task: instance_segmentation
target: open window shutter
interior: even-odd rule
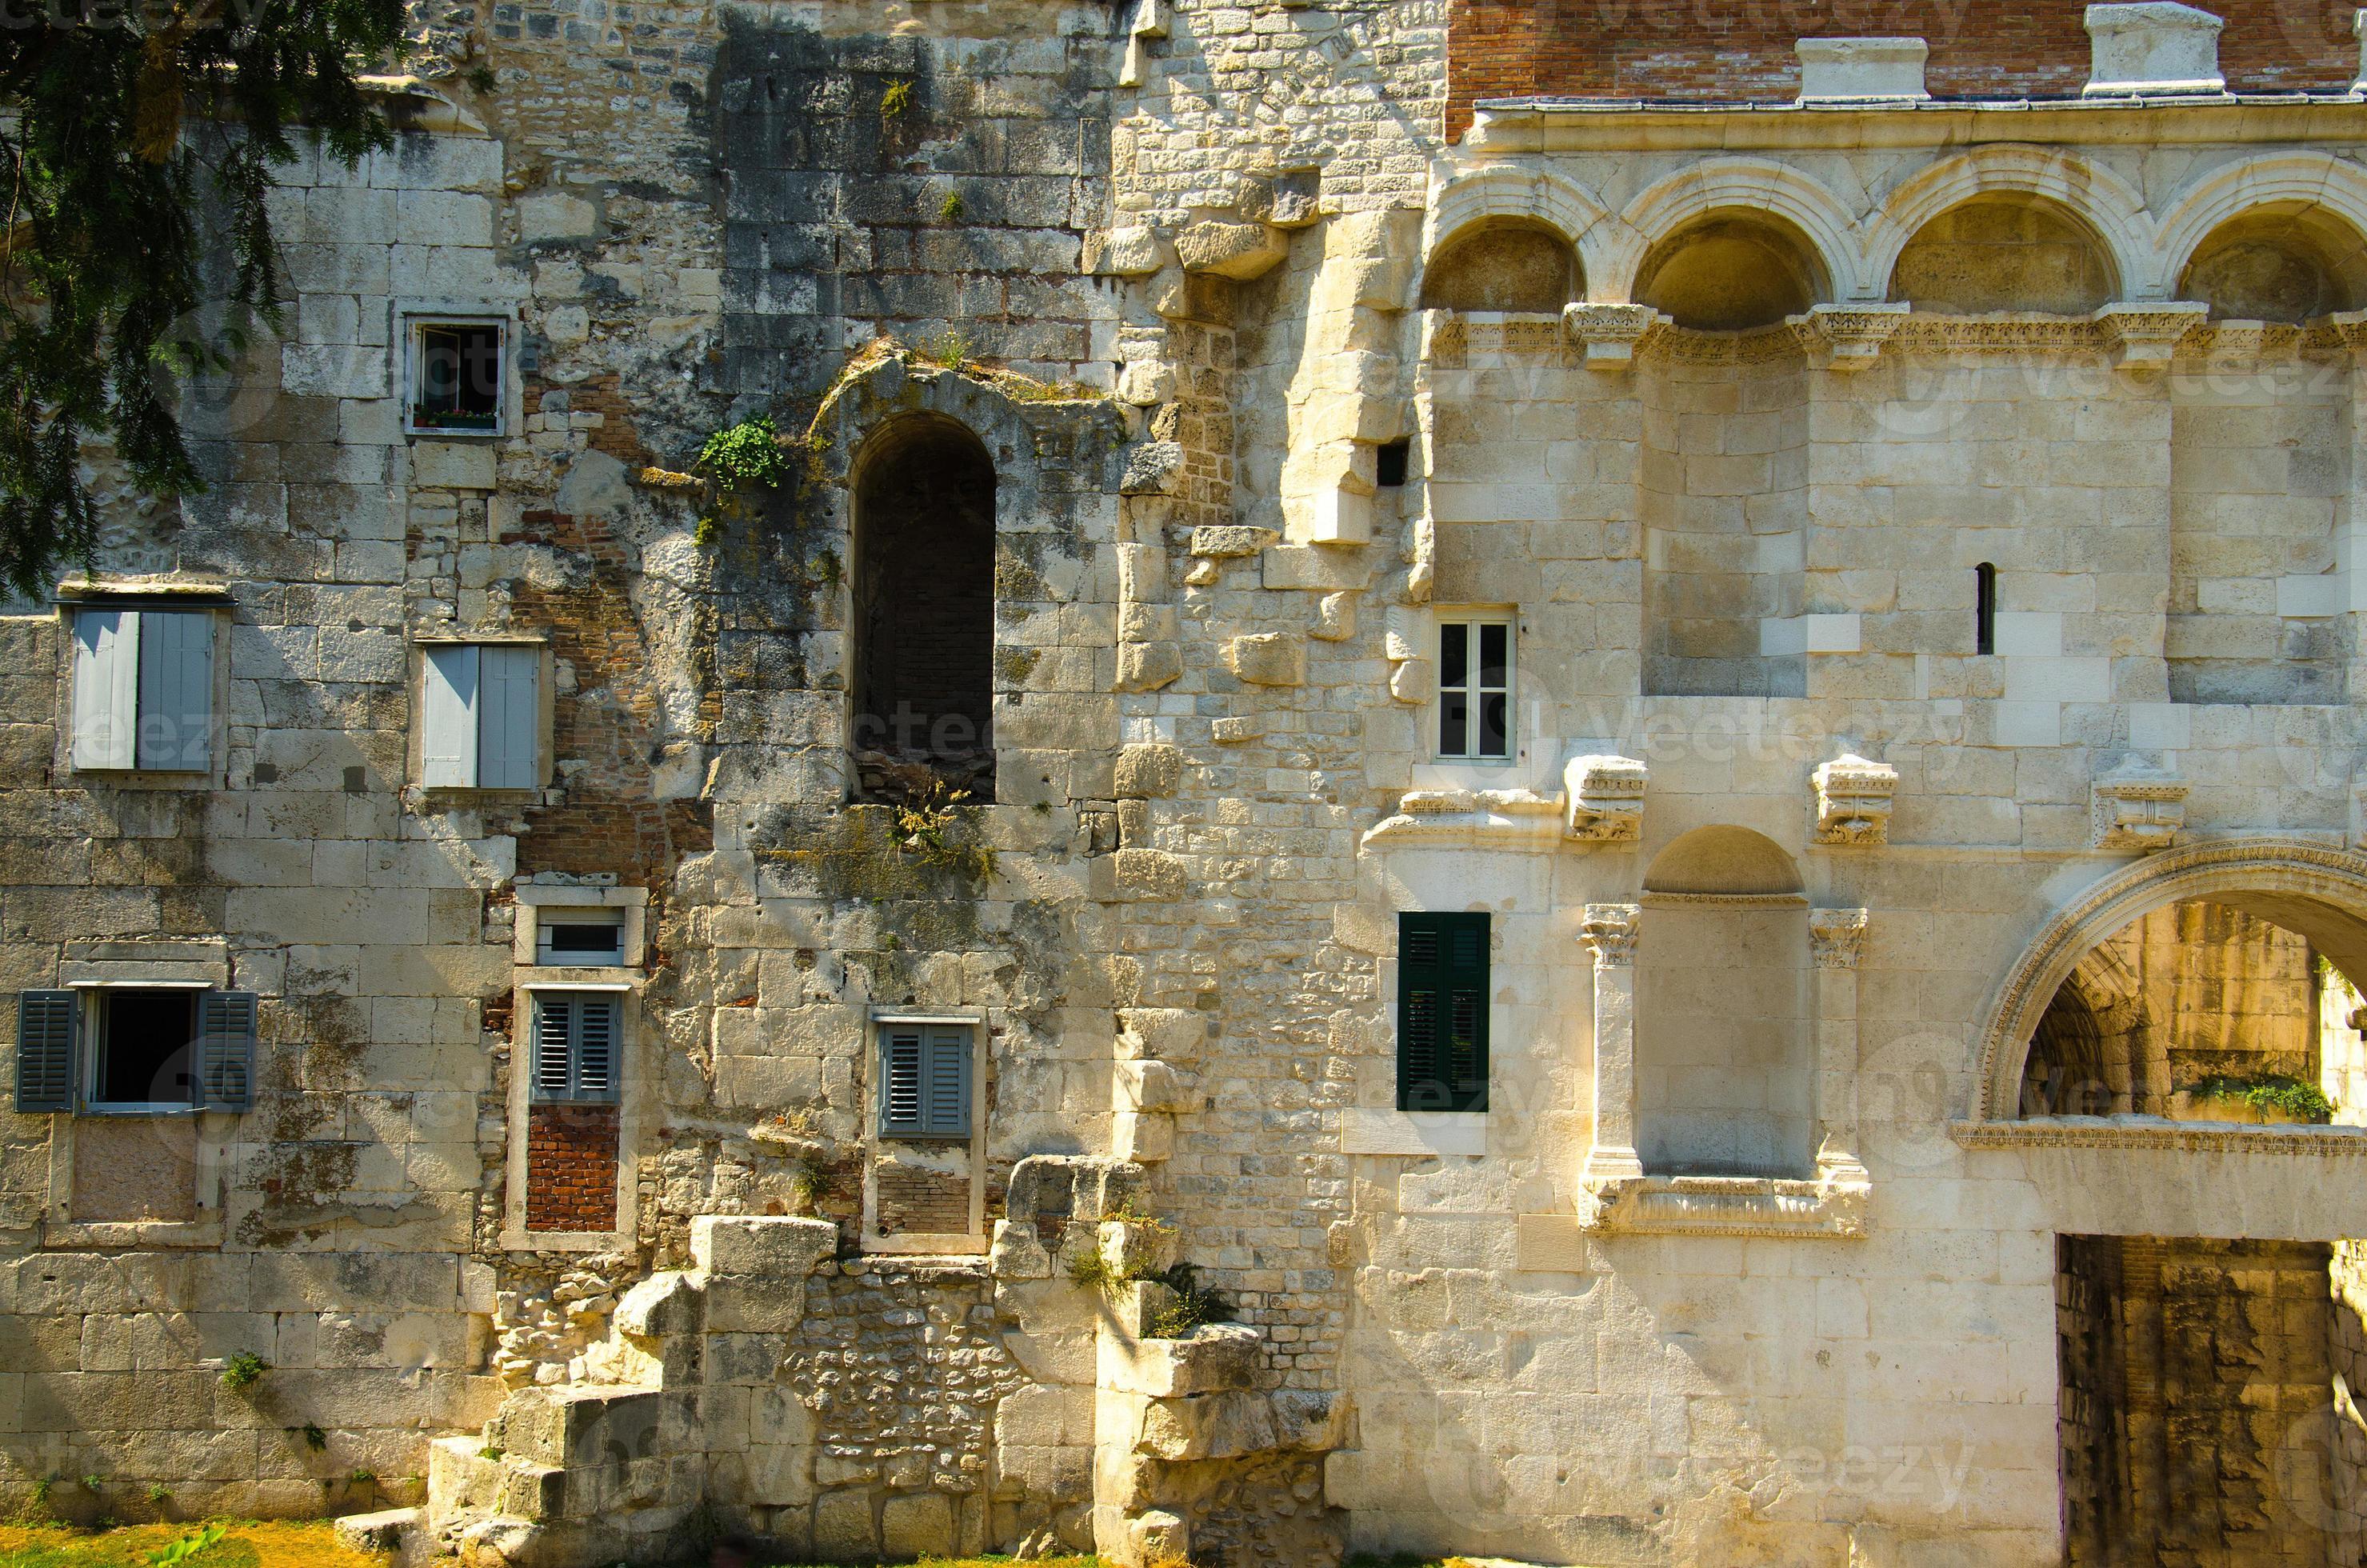
[[[78,769],[130,769],[137,766],[140,611],[88,608],[74,613],[74,766]]]
[[[68,1111],[73,1109],[78,998],[67,990],[37,990],[19,994],[16,1108],[20,1112]]]
[[[243,1111],[253,1108],[252,1079],[258,1017],[257,996],[252,993],[210,992],[199,995],[197,1043],[200,1104],[209,1108]]]
[[[1398,1081],[1398,1108],[1404,1111],[1475,1111],[1487,1108],[1488,1078],[1489,915],[1482,914],[1408,914],[1400,915]]]
[[[214,618],[205,612],[142,612],[138,652],[139,688],[136,757],[140,768],[203,771],[210,767]]]
[[[922,1132],[929,1137],[967,1138],[970,1130],[972,1030],[961,1026],[931,1026],[927,1030]]]
[[[620,998],[612,994],[579,996],[575,1004],[577,1019],[574,1057],[574,1097],[585,1100],[606,1100],[617,1097],[618,1071]]]
[[[572,1090],[572,1063],[577,999],[572,996],[538,994],[534,1003],[535,1031],[532,1065],[531,1097],[540,1100],[565,1100]]]
[[[538,767],[540,650],[536,647],[486,646],[481,649],[481,681],[478,711],[478,786],[487,789],[532,789],[538,785]]]
[[[924,1132],[923,1087],[925,1070],[923,1030],[918,1026],[885,1028],[881,1036],[880,1130],[882,1136],[914,1136]]]
[[[422,784],[431,788],[475,788],[478,782],[479,758],[477,710],[480,681],[480,649],[471,643],[431,646],[425,650],[421,725]]]

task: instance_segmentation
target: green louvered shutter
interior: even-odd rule
[[[1489,915],[1483,914],[1400,914],[1398,1078],[1398,1108],[1404,1111],[1483,1111],[1488,1108]]]
[[[253,993],[209,992],[198,996],[198,1103],[210,1109],[244,1111],[253,1108],[252,1081],[259,1003]]]
[[[925,1069],[924,1031],[918,1026],[888,1026],[880,1030],[879,1133],[886,1137],[915,1137],[924,1132],[924,1087]]]
[[[71,1111],[74,1102],[77,997],[68,990],[37,990],[19,994],[16,1108],[21,1112]]]
[[[962,1026],[932,1026],[927,1028],[923,1132],[925,1136],[952,1139],[967,1138],[970,1133],[971,1069],[971,1029]]]

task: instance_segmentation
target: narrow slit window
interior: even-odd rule
[[[1512,627],[1508,618],[1442,621],[1439,630],[1438,755],[1442,759],[1509,760],[1512,755],[1511,704],[1513,663]]]
[[[1979,656],[1995,654],[1997,607],[1997,570],[1993,563],[1984,562],[1976,567],[1976,652]]]
[[[1398,440],[1380,445],[1376,454],[1376,483],[1379,487],[1393,488],[1401,487],[1407,483],[1410,467],[1410,443],[1407,440]]]
[[[504,327],[501,323],[414,322],[411,332],[410,425],[413,433],[493,435],[502,434]]]

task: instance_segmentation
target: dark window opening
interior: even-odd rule
[[[1389,488],[1402,487],[1408,481],[1411,442],[1399,439],[1378,447],[1376,460],[1376,482],[1379,486]]]
[[[1401,1111],[1483,1111],[1488,1108],[1489,917],[1487,914],[1404,913],[1399,917],[1398,1045],[1398,1108]]]
[[[1997,608],[1997,569],[1992,563],[1983,562],[1976,567],[1976,655],[1994,655]]]
[[[504,328],[496,324],[425,324],[414,327],[415,363],[411,415],[413,429],[492,434],[499,430],[503,387],[502,357]]]
[[[1440,627],[1438,756],[1446,758],[1508,760],[1511,756],[1509,700],[1512,627],[1504,621],[1444,622]]]
[[[545,915],[538,929],[537,961],[545,964],[613,966],[622,963],[623,928],[620,910],[605,917],[597,911],[564,911]]]
[[[113,990],[102,994],[93,1100],[108,1105],[194,1104],[195,1097],[192,1055],[197,1032],[195,1015],[197,993],[187,990]]]
[[[877,437],[864,456],[855,494],[855,642],[852,744],[857,799],[901,802],[944,790],[980,803],[994,800],[992,705],[995,597],[995,474],[990,457],[970,431],[949,420],[923,416],[903,420]]]

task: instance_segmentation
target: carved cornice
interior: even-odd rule
[[[1656,1176],[1648,1175],[1585,1186],[1579,1199],[1580,1225],[1610,1233],[1704,1234],[1760,1237],[1810,1236],[1853,1239],[1865,1236],[1869,1184],[1860,1180],[1798,1180],[1713,1176]]]
[[[1819,845],[1869,846],[1886,845],[1898,782],[1897,769],[1886,764],[1873,762],[1852,753],[1819,766],[1813,773],[1816,819],[1813,839]]]
[[[1589,903],[1586,907],[1581,928],[1582,938],[1593,954],[1598,970],[1631,967],[1641,912],[1637,904]]]
[[[1473,791],[1444,790],[1410,791],[1399,800],[1399,812],[1365,833],[1359,847],[1459,847],[1525,851],[1550,849],[1557,839],[1560,800],[1523,790]]]
[[[1670,328],[1667,317],[1653,308],[1638,304],[1571,303],[1564,311],[1564,324],[1570,338],[1582,347],[1589,369],[1616,372],[1630,369],[1639,347]]]
[[[2097,850],[2156,853],[2171,846],[2182,826],[2189,786],[2184,780],[2155,769],[2130,766],[2093,781],[2091,842]]]
[[[2367,1156],[2367,1127],[2296,1125],[2261,1126],[2230,1123],[2179,1122],[2155,1117],[2127,1116],[2105,1118],[2064,1117],[1994,1121],[1954,1121],[1950,1124],[1951,1136],[1963,1146],[1974,1149],[2081,1148],[2149,1150],[2332,1158]]]
[[[1565,835],[1571,840],[1597,843],[1631,842],[1638,840],[1648,778],[1648,767],[1639,760],[1609,755],[1591,755],[1574,758],[1565,768],[1565,795],[1568,804],[1564,824]]]
[[[1648,889],[1638,895],[1641,907],[1768,909],[1795,909],[1807,907],[1808,900],[1805,893],[1787,892],[1667,892]]]
[[[1821,368],[1840,373],[1870,368],[1878,360],[1882,349],[1908,320],[1910,309],[1907,303],[1871,303],[1814,306],[1805,316],[1790,318],[1789,324],[1804,348]]]

